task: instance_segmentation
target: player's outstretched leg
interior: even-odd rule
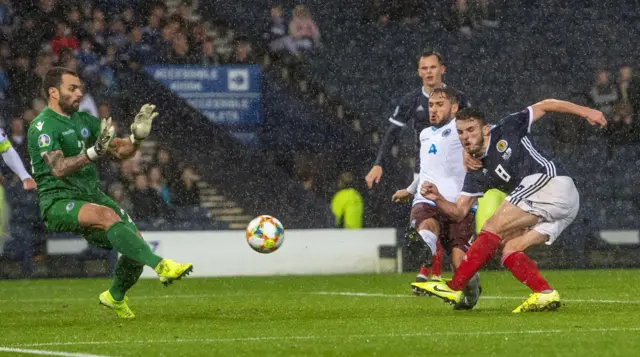
[[[180,264],[172,260],[160,257],[154,254],[148,244],[132,230],[119,220],[110,226],[107,230],[107,237],[109,241],[118,252],[143,264],[152,267],[158,275],[161,282],[166,286],[170,285],[173,281],[181,279],[184,276],[189,274],[193,269],[192,264]]]
[[[451,281],[446,283],[430,282],[425,284],[423,288],[428,294],[439,297],[448,302],[455,304],[459,302],[463,295],[461,290],[466,286],[469,281],[482,267],[488,263],[500,246],[502,239],[500,235],[506,232],[516,231],[525,227],[531,227],[537,223],[537,217],[522,210],[507,201],[503,201],[499,209],[501,213],[490,218],[485,225],[485,229],[478,237],[468,250],[464,259],[457,269]]]
[[[78,214],[78,220],[81,226],[104,231],[107,239],[110,244],[116,251],[129,258],[139,263],[151,267],[158,275],[160,280],[164,285],[168,285],[188,274],[193,270],[192,264],[180,264],[172,260],[160,257],[153,253],[149,246],[135,231],[130,228],[122,221],[122,217],[117,214],[113,209],[106,206],[90,203],[82,205]],[[127,214],[122,213],[124,217],[128,218]]]
[[[544,279],[540,273],[536,263],[527,256],[523,251],[532,246],[542,244],[547,241],[548,237],[534,230],[530,230],[525,234],[507,241],[504,246],[502,254],[502,265],[512,272],[513,276],[532,290],[532,295],[513,311],[514,313],[525,312],[550,311],[557,310],[561,304],[560,295],[556,290],[552,289],[548,282]]]

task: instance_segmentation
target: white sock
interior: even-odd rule
[[[421,230],[417,233],[419,233],[423,240],[429,247],[431,250],[433,256],[437,255],[436,254],[437,244],[437,239],[438,239],[434,233],[428,230]]]

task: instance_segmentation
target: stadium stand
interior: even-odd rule
[[[405,16],[408,9],[380,9],[373,2],[309,1],[304,3],[317,27],[321,38],[293,57],[270,51],[263,35],[269,20],[270,1],[240,2],[231,6],[220,0],[185,2],[176,0],[147,2],[132,6],[127,1],[93,1],[93,7],[80,7],[75,1],[53,1],[50,9],[28,2],[10,2],[1,22],[3,38],[0,42],[0,96],[2,125],[8,128],[13,118],[26,125],[43,106],[38,91],[39,76],[53,65],[69,66],[82,73],[87,83],[86,110],[97,114],[106,102],[123,136],[126,132],[127,121],[143,98],[163,104],[160,111],[172,120],[162,121],[135,164],[102,163],[103,188],[123,186],[123,200],[128,200],[135,173],[160,165],[157,158],[160,145],[175,159],[156,186],[159,195],[168,190],[169,217],[138,221],[144,229],[238,229],[270,206],[279,208],[290,227],[331,227],[328,205],[337,177],[346,170],[363,177],[374,158],[375,149],[397,98],[415,85],[415,55],[425,49],[437,49],[445,54],[449,69],[444,80],[471,94],[471,99],[497,118],[544,97],[566,98],[590,105],[594,74],[602,69],[637,68],[638,48],[631,42],[638,30],[633,24],[639,19],[633,1],[622,1],[620,16],[608,20],[606,4],[594,1],[562,3],[542,0],[545,6],[497,2],[477,20],[450,20],[460,9],[443,6],[428,10],[428,16]],[[637,194],[640,109],[640,77],[624,71],[609,80],[619,95],[620,106],[611,113],[618,118],[605,133],[597,133],[584,125],[555,119],[535,128],[534,141],[551,150],[567,164],[583,194],[582,215],[599,228],[635,228],[640,209],[633,199]],[[263,67],[264,126],[261,130],[262,147],[258,151],[235,140],[231,134],[209,122],[178,97],[139,71],[142,66],[153,63],[200,64],[207,65],[245,63],[255,61]],[[380,189],[365,194],[365,227],[404,225],[404,212],[386,203],[391,192],[406,183],[413,154],[401,149],[397,167],[391,167]],[[201,204],[180,207],[170,202],[186,164],[193,167],[201,179],[197,184]],[[7,186],[7,200],[13,207],[8,232],[22,231],[32,217],[28,207],[35,199]],[[608,48],[598,36],[577,36],[582,33],[596,33],[604,29],[627,45]],[[296,4],[283,1],[286,23]],[[18,234],[4,244],[14,250]],[[252,175],[248,182],[246,172],[266,172],[270,175]],[[580,6],[584,11],[575,16],[572,6]],[[19,138],[19,130],[9,130],[13,137]],[[303,185],[311,181],[311,193]],[[461,28],[470,25],[471,35]],[[535,21],[514,21],[526,17]],[[172,125],[177,120],[188,125]]]

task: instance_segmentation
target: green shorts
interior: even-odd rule
[[[476,225],[476,234],[479,234],[484,224],[495,212],[502,202],[508,195],[497,189],[491,189],[484,193],[483,197],[479,198],[478,202],[478,206],[475,217]]]
[[[44,221],[48,230],[61,233],[68,232],[79,235],[86,239],[89,243],[101,248],[112,249],[113,247],[107,238],[106,231],[82,227],[78,221],[78,217],[81,207],[86,204],[91,203],[108,207],[114,210],[120,217],[127,227],[138,233],[138,230],[135,224],[124,210],[120,208],[116,202],[106,195],[103,194],[94,198],[85,200],[69,199],[61,199],[54,201],[45,214]]]

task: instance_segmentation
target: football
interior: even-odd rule
[[[277,250],[282,244],[284,240],[284,228],[280,221],[274,217],[267,215],[262,215],[255,218],[247,225],[246,232],[246,240],[250,247],[257,252],[262,253],[271,253]]]

